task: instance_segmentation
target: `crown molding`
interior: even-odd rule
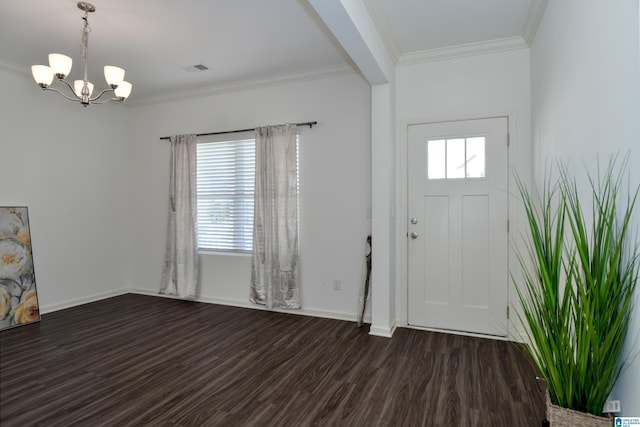
[[[30,74],[29,69],[17,64],[7,61],[0,59],[0,70],[2,70],[10,73],[28,77]]]
[[[529,12],[522,35],[522,38],[526,41],[527,45],[531,45],[533,41],[538,28],[543,16],[548,0],[533,0],[531,4]]]
[[[529,46],[521,36],[512,37],[481,42],[477,42],[464,44],[442,48],[411,52],[401,55],[398,65],[402,66],[450,59],[468,56],[499,52],[526,48]]]
[[[238,92],[269,87],[319,79],[334,77],[352,74],[356,73],[352,66],[348,65],[320,68],[303,72],[276,75],[263,78],[218,84],[161,96],[145,98],[138,100],[127,100],[126,106],[132,107],[165,103],[170,102],[181,101],[228,93]]]

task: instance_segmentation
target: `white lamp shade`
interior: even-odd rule
[[[106,82],[111,86],[118,85],[124,80],[125,70],[121,68],[113,66],[104,66],[104,74]]]
[[[81,98],[82,96],[82,89],[84,85],[84,80],[75,80],[74,83],[74,91],[77,96]],[[93,91],[94,87],[94,86],[91,82],[87,82],[88,84],[89,91],[89,95],[90,97]]]
[[[31,68],[33,77],[36,82],[37,83],[42,86],[48,86],[53,82],[54,75],[50,67],[43,65],[33,65]]]
[[[124,99],[128,98],[131,92],[132,88],[132,84],[126,81],[122,81],[115,90],[115,93],[116,97]]]
[[[59,75],[66,77],[70,73],[72,66],[72,58],[65,55],[53,53],[49,55],[49,64],[54,74]]]

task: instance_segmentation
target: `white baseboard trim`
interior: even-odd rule
[[[129,290],[125,288],[120,289],[116,290],[76,299],[64,301],[59,303],[41,306],[40,309],[40,313],[43,314],[49,313],[68,308],[97,301],[108,298],[125,294],[129,292]]]
[[[41,314],[49,313],[68,308],[126,294],[129,293],[174,299],[182,299],[174,296],[161,294],[156,291],[138,288],[122,288],[117,290],[106,292],[71,300],[64,301],[59,303],[41,306],[40,309]],[[357,315],[354,313],[341,312],[310,308],[303,308],[293,310],[277,309],[271,310],[276,312],[308,316],[355,322],[357,321]],[[231,299],[212,297],[199,297],[193,301],[260,310],[267,310],[264,306],[260,305],[254,304],[247,300]],[[392,330],[380,335],[390,337],[393,332]],[[371,323],[369,316],[365,316],[364,323]]]
[[[371,326],[369,334],[374,336],[378,336],[388,338],[392,338],[394,333],[397,328],[397,324],[394,320],[391,325],[387,327],[385,326]]]
[[[502,341],[510,341],[510,337],[504,336],[493,335],[478,333],[452,330],[436,328],[416,326],[417,325],[407,325],[406,328],[431,332],[442,333],[446,334],[455,335],[474,337]]]
[[[303,308],[290,310],[282,309],[274,309],[270,311],[282,313],[308,316],[355,322],[357,321],[357,315],[354,313],[341,312],[310,308]],[[201,296],[193,300],[199,302],[260,310],[267,310],[264,306],[252,303],[247,300],[231,299],[225,298]],[[161,297],[173,299],[182,299],[175,296],[160,294],[156,291],[151,291],[147,289],[133,288],[128,290],[128,292],[136,294]],[[370,323],[370,319],[364,318],[365,323]]]
[[[508,338],[511,341],[523,344],[528,344],[529,342],[529,338],[526,333],[525,331],[515,328],[511,329]]]

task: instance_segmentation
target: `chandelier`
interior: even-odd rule
[[[102,90],[97,96],[92,97],[94,86],[87,78],[88,62],[88,36],[91,29],[88,22],[88,14],[95,11],[94,5],[86,2],[78,2],[76,6],[84,12],[81,44],[84,69],[84,80],[74,80],[73,85],[65,79],[72,69],[72,59],[65,55],[54,53],[49,54],[49,66],[41,65],[32,65],[32,72],[35,82],[44,90],[52,90],[60,94],[69,100],[79,102],[86,107],[90,104],[100,104],[109,101],[123,102],[130,94],[132,87],[131,83],[124,81],[125,69],[113,66],[104,66],[104,75],[109,88]],[[51,86],[54,76],[70,90],[69,94]],[[110,94],[111,98],[101,98],[106,94]]]

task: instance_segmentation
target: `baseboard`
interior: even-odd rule
[[[40,313],[43,314],[49,313],[68,308],[97,301],[108,298],[125,294],[129,292],[129,290],[125,288],[116,290],[76,299],[66,301],[54,304],[46,305],[40,307]]]
[[[528,344],[530,342],[529,337],[528,337],[526,332],[518,328],[514,328],[509,331],[508,340],[524,344]]]
[[[437,328],[425,327],[413,325],[407,325],[406,327],[410,329],[414,329],[418,330],[431,332],[442,333],[452,335],[456,335],[472,337],[488,339],[496,340],[501,341],[511,341],[511,339],[506,336],[492,335],[480,333],[461,331],[445,329]]]
[[[388,338],[392,338],[393,335],[397,327],[396,321],[393,321],[391,325],[387,327],[385,326],[371,326],[369,334],[374,336],[378,336]]]
[[[354,313],[350,313],[310,308],[288,310],[284,309],[275,309],[270,311],[315,317],[325,318],[355,322],[357,321],[357,315]],[[200,296],[193,301],[207,303],[262,310],[267,310],[264,306],[252,303],[247,300]],[[176,299],[182,299],[175,296],[160,294],[156,291],[152,291],[145,289],[133,288],[128,290],[130,293]],[[370,319],[365,316],[364,323],[370,323]]]
[[[41,314],[51,313],[56,311],[113,297],[129,293],[174,299],[182,299],[175,296],[160,294],[156,291],[152,291],[147,289],[133,288],[124,288],[111,291],[71,300],[64,301],[59,303],[41,306],[40,309]],[[310,308],[302,308],[293,310],[277,309],[271,310],[276,312],[340,320],[356,322],[358,316],[354,313],[341,312]],[[199,297],[193,301],[215,304],[254,309],[261,310],[267,310],[264,306],[260,305],[254,304],[247,300],[231,299],[212,297]],[[382,333],[370,334],[390,337],[393,333],[393,329]],[[365,316],[364,323],[371,323],[370,316]]]

